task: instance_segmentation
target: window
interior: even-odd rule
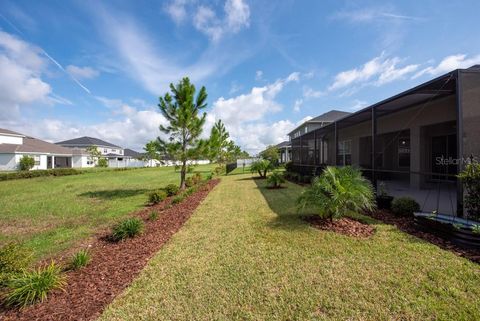
[[[306,125],[304,130],[306,134],[308,131],[308,126],[307,127]]]
[[[116,149],[112,149],[111,151],[112,153],[116,153],[118,151]]]
[[[343,140],[345,141],[340,141],[338,144],[338,148],[337,163],[340,165],[346,166],[347,165],[351,165],[351,149],[352,141],[350,140]]]
[[[34,164],[35,166],[39,166],[40,164],[40,157],[39,155],[35,155],[33,156],[34,160]]]
[[[401,167],[410,167],[410,138],[399,138],[398,143],[398,166]]]

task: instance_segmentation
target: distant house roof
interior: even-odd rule
[[[63,141],[55,143],[55,144],[64,146],[75,147],[85,147],[94,145],[97,146],[113,147],[117,148],[121,148],[121,147],[97,138],[90,137],[84,136],[85,137],[81,137],[73,139]]]
[[[291,142],[289,141],[284,141],[276,145],[277,148],[281,148],[290,146],[291,144]]]
[[[23,139],[23,144],[0,144],[0,153],[40,153],[58,155],[69,155],[71,156],[73,152],[72,149],[60,146],[41,140],[32,137],[24,136]],[[20,135],[20,134],[14,132],[15,134]]]
[[[336,110],[332,110],[330,111],[313,118],[308,121],[306,121],[310,123],[315,122],[333,122],[337,120],[350,114],[351,113],[347,112]]]
[[[139,159],[143,157],[143,154],[128,148],[126,149],[124,149],[124,155],[127,156],[134,158]]]
[[[0,128],[0,134],[4,134],[17,136],[21,136],[23,137],[24,135],[14,131],[6,129]]]
[[[351,114],[352,113],[336,110],[332,110],[330,111],[322,114],[318,116],[306,121],[295,128],[295,129],[288,133],[288,135],[289,135],[296,131],[306,124],[311,123],[330,123],[340,119],[347,116]]]

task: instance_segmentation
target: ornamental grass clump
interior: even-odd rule
[[[69,267],[72,270],[77,270],[86,266],[87,266],[91,259],[90,252],[86,249],[82,249],[73,255],[70,262]]]
[[[321,217],[332,220],[341,218],[345,216],[350,212],[358,212],[368,210],[373,210],[375,207],[375,196],[373,188],[370,182],[364,178],[359,170],[350,166],[342,167],[334,167],[328,166],[319,177],[315,178],[310,186],[301,194],[297,200],[297,205],[299,210],[303,209],[307,207],[315,209],[317,214]]]
[[[62,289],[66,285],[65,278],[60,269],[53,261],[49,265],[44,267],[35,269],[31,271],[24,271],[16,275],[9,279],[6,288],[6,293],[4,297],[4,302],[6,306],[15,307],[24,307],[40,301],[41,302],[47,298],[49,292],[55,289]]]
[[[132,238],[140,234],[143,230],[144,225],[142,221],[138,218],[128,218],[113,227],[112,236],[113,241],[120,241],[124,240],[128,238]]]

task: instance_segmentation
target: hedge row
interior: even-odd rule
[[[76,175],[95,172],[112,171],[122,171],[136,169],[138,168],[116,168],[112,169],[106,168],[85,169],[65,168],[59,168],[57,169],[40,170],[22,171],[7,173],[0,173],[0,181],[12,180],[19,179],[23,179],[39,177],[54,176],[61,176]]]

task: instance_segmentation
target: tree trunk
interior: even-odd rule
[[[184,190],[186,186],[185,187],[186,170],[186,161],[182,161],[181,174],[180,190]]]

